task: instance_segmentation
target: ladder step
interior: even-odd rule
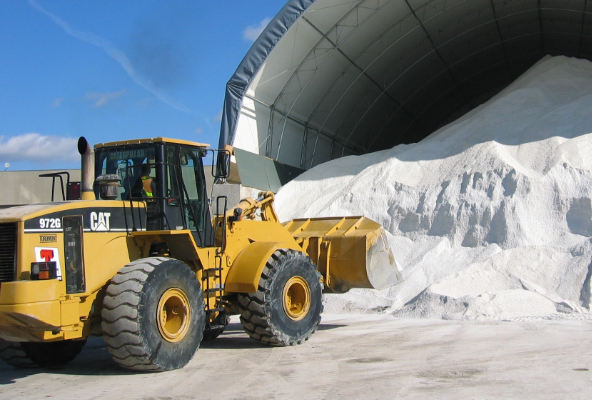
[[[224,290],[224,288],[210,288],[205,290],[206,293],[219,292]]]
[[[206,314],[207,313],[221,312],[225,311],[225,308],[221,307],[217,308],[214,308],[206,310]]]
[[[201,280],[204,281],[208,279],[213,278],[220,280],[222,276],[218,273],[224,269],[222,268],[211,268],[209,269],[204,269],[203,272]]]

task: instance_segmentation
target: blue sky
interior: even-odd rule
[[[0,172],[10,162],[10,170],[78,168],[79,164],[76,142],[79,136],[84,136],[92,143],[146,137],[165,136],[201,142],[217,146],[225,86],[260,31],[285,4],[287,0],[227,0],[217,1],[195,0],[78,0],[2,0],[0,8]]]

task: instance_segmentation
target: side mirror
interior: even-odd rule
[[[227,179],[230,174],[230,166],[231,156],[229,150],[219,150],[217,157],[216,168],[214,176],[216,178]]]

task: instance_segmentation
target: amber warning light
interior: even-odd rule
[[[31,280],[38,280],[57,279],[57,262],[32,262],[31,265]]]

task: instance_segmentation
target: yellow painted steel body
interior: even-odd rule
[[[127,140],[111,142],[95,144],[93,148],[112,147],[117,146],[138,144],[151,143],[171,143],[188,145],[194,147],[209,147],[209,144],[200,143],[179,139],[163,137],[157,137],[153,138],[148,138]]]
[[[222,266],[221,279],[228,286],[225,293],[255,291],[262,270],[272,253],[279,248],[301,249],[287,231],[278,222],[245,220],[229,225],[226,234],[226,248],[224,254],[220,254],[220,239],[215,247],[198,248],[190,230],[155,231],[95,232],[84,231],[83,236],[84,266],[86,287],[83,293],[67,294],[65,280],[30,281],[31,263],[37,261],[35,249],[39,248],[50,249],[56,253],[55,258],[64,270],[64,235],[62,231],[37,233],[25,232],[25,222],[40,217],[62,213],[88,218],[91,210],[110,208],[129,208],[129,202],[100,200],[96,201],[78,201],[17,207],[0,210],[0,223],[15,223],[17,227],[16,281],[2,283],[0,287],[0,338],[11,341],[38,341],[71,339],[89,337],[98,324],[104,289],[118,270],[131,261],[149,256],[150,245],[155,242],[165,242],[169,250],[169,256],[183,261],[195,271],[197,279],[205,286],[204,270]],[[211,308],[215,307],[215,294],[205,293],[205,300]],[[142,202],[134,202],[134,209],[143,209],[146,205]],[[167,334],[173,341],[175,333],[169,329]]]
[[[30,341],[74,339],[90,336],[92,326],[100,312],[103,295],[103,288],[122,266],[131,261],[140,258],[141,253],[133,238],[125,232],[83,232],[84,246],[85,292],[72,294],[67,293],[65,280],[30,280],[31,263],[38,261],[39,249],[52,250],[63,275],[65,267],[64,240],[64,232],[58,229],[50,233],[27,232],[24,222],[48,215],[57,215],[64,212],[70,215],[82,215],[88,218],[90,212],[95,209],[109,207],[122,207],[122,201],[77,201],[14,207],[0,210],[0,223],[16,223],[17,240],[15,281],[1,283],[0,288],[0,338],[11,341]],[[142,202],[134,204],[138,208],[146,207]]]
[[[230,269],[226,280],[225,289],[228,292],[245,293],[252,293],[257,291],[259,280],[262,272],[267,262],[276,250],[281,249],[293,249],[301,251],[302,249],[294,243],[278,242],[256,242],[249,245],[237,256]]]
[[[240,313],[239,294],[258,292],[263,271],[274,256],[286,259],[287,249],[307,253],[318,266],[326,292],[344,292],[354,287],[381,287],[401,280],[381,226],[362,217],[295,220],[281,225],[273,206],[273,192],[260,193],[258,199],[245,199],[222,215],[212,218],[210,227],[204,224],[208,219],[207,196],[197,183],[205,181],[199,160],[193,158],[194,180],[185,185],[186,174],[171,172],[179,169],[188,172],[189,160],[179,155],[190,148],[193,156],[204,156],[205,144],[159,137],[99,144],[94,148],[106,150],[117,164],[103,164],[117,169],[120,179],[128,178],[129,159],[120,165],[117,153],[109,153],[110,149],[138,145],[143,148],[153,144],[168,155],[155,153],[157,173],[175,183],[165,188],[165,179],[160,179],[162,198],[145,201],[94,200],[95,169],[90,144],[82,137],[77,148],[82,156],[82,200],[12,207],[0,211],[0,339],[15,342],[33,342],[83,339],[103,334],[101,326],[110,323],[101,319],[103,304],[111,279],[130,262],[151,257],[165,257],[180,260],[191,268],[202,289],[206,316],[209,320],[204,332],[210,336],[219,334],[226,324],[226,316]],[[164,340],[170,343],[186,342],[190,331],[203,311],[190,308],[189,294],[171,284],[167,286],[156,304],[156,328]],[[313,309],[320,313],[318,285],[306,277],[307,271],[301,276],[289,276],[279,294],[286,317],[294,321],[306,321]],[[176,230],[147,230],[148,226],[178,227]],[[104,198],[118,198],[107,190],[101,193]],[[197,233],[183,227],[203,230],[203,236]],[[160,265],[144,259],[147,265]],[[318,323],[318,314],[312,321]],[[109,293],[108,300],[116,297]]]
[[[360,217],[295,220],[282,225],[278,222],[273,206],[273,196],[268,194],[260,201],[248,200],[238,205],[244,215],[255,217],[254,209],[260,209],[261,220],[248,219],[236,220],[229,218],[233,210],[223,217],[216,217],[213,221],[217,233],[214,247],[198,247],[190,230],[147,231],[127,229],[116,232],[97,225],[97,215],[90,215],[95,209],[109,209],[113,214],[130,207],[129,202],[111,200],[77,201],[17,207],[0,210],[0,224],[11,223],[16,224],[17,240],[15,281],[2,283],[0,287],[0,338],[11,341],[48,341],[83,338],[100,333],[100,316],[104,291],[111,278],[128,262],[149,256],[151,243],[167,243],[167,256],[181,260],[193,269],[204,290],[204,298],[208,308],[215,308],[220,294],[205,291],[217,283],[205,270],[219,270],[220,280],[224,286],[221,294],[227,301],[227,315],[238,311],[232,304],[236,299],[235,293],[252,293],[257,291],[259,280],[266,264],[276,250],[291,249],[307,253],[318,266],[323,278],[326,292],[344,292],[353,287],[380,287],[400,281],[393,257],[386,244],[382,228],[373,221]],[[68,294],[65,280],[30,281],[31,263],[39,261],[38,249],[53,250],[63,272],[65,267],[64,232],[60,229],[50,232],[35,232],[30,223],[48,215],[81,215],[83,219],[94,218],[96,231],[85,229],[82,234],[85,289],[82,293]],[[164,298],[161,307],[159,325],[163,337],[173,342],[184,336],[184,324],[191,316],[181,311],[186,303],[182,294],[172,292]],[[296,277],[285,286],[283,296],[284,309],[290,318],[297,320],[306,314],[310,296],[305,285]],[[135,210],[145,209],[146,202],[133,202]],[[209,318],[214,319],[218,313],[213,313]]]

